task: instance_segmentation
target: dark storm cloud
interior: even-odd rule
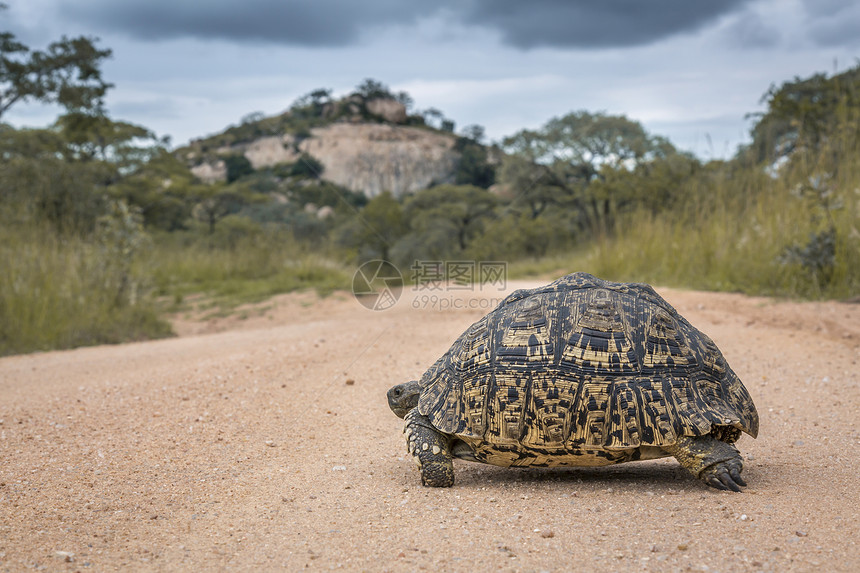
[[[189,0],[81,0],[61,3],[61,15],[68,19],[97,25],[102,29],[121,32],[140,39],[164,39],[187,38],[238,41],[262,41],[292,45],[319,46],[343,46],[354,42],[361,31],[378,24],[409,23],[435,11],[436,7],[399,0],[376,0],[365,2],[349,0],[215,0],[200,2]]]
[[[440,0],[434,2],[401,0],[257,0],[211,0],[204,3],[187,0],[100,0],[78,1],[62,0],[61,14],[68,19],[95,24],[103,29],[122,32],[138,38],[157,39],[184,37],[241,41],[263,41],[293,45],[318,46],[342,46],[354,43],[362,33],[377,27],[412,23],[435,14],[449,22],[497,31],[507,44],[521,48],[546,46],[592,48],[646,44],[679,33],[696,31],[749,0],[712,0],[705,2],[686,0],[616,0],[609,2],[590,0]]]
[[[523,48],[545,46],[598,48],[647,44],[679,33],[696,31],[744,4],[749,0],[713,0],[706,2],[686,0],[616,0],[611,2],[590,0],[569,1],[559,0],[540,0],[529,2],[518,0],[477,0],[471,3],[466,15],[470,23],[491,27],[500,31],[507,43]]]

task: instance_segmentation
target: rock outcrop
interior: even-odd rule
[[[372,198],[386,190],[398,196],[425,188],[432,184],[451,181],[459,156],[453,148],[456,141],[454,137],[419,128],[376,124],[335,124],[312,130],[312,137],[305,140],[299,146],[302,151],[314,157],[324,165],[323,178]]]
[[[324,167],[322,178],[372,198],[387,190],[397,197],[428,187],[435,183],[452,182],[459,155],[454,148],[457,137],[421,128],[377,123],[352,123],[340,122],[310,130],[310,136],[297,143],[294,135],[266,136],[250,142],[217,149],[217,155],[223,156],[240,153],[244,155],[255,169],[259,169],[296,161],[303,152],[320,161]],[[222,160],[210,161],[192,167],[192,172],[204,182],[222,181],[226,179],[226,168]],[[382,117],[399,117],[401,110],[405,115],[405,108],[396,101],[387,99],[368,101],[368,111]],[[373,102],[380,102],[379,106],[370,109]],[[389,104],[400,106],[399,110]]]
[[[205,183],[214,183],[220,181],[225,181],[227,177],[227,171],[225,162],[222,159],[215,162],[205,162],[191,167],[190,170],[193,175]]]
[[[389,122],[396,123],[402,123],[406,121],[407,117],[407,111],[405,106],[401,103],[393,99],[387,98],[377,98],[366,102],[366,108],[369,113],[376,115]]]
[[[288,133],[281,136],[274,136],[262,137],[244,147],[243,152],[245,156],[250,162],[254,169],[258,169],[268,167],[280,163],[287,163],[296,161],[299,155],[296,151],[294,145],[294,137]]]

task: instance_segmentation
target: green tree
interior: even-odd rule
[[[153,132],[142,126],[121,121],[112,120],[105,114],[93,115],[74,112],[59,116],[54,127],[61,132],[65,142],[63,154],[66,159],[74,161],[89,161],[98,160],[112,165],[125,174],[132,172],[148,162],[152,155],[167,147],[168,139],[159,140]]]
[[[333,183],[320,180],[310,182],[305,179],[298,184],[292,185],[289,190],[289,199],[301,206],[311,203],[319,207],[326,206],[337,208],[346,207],[350,213],[356,208],[360,208],[367,204],[368,200],[364,194],[340,187]]]
[[[389,261],[392,247],[404,234],[407,230],[403,209],[400,203],[388,192],[384,192],[370,199],[360,213],[340,230],[340,244],[349,248],[356,249],[360,260],[368,260],[378,258]]]
[[[486,189],[495,183],[496,173],[495,165],[490,162],[487,148],[472,140],[460,138],[455,148],[460,152],[460,157],[455,170],[455,184],[460,185],[472,185]]]
[[[290,111],[293,116],[299,119],[308,118],[317,118],[322,117],[323,112],[327,105],[331,103],[331,96],[332,90],[327,88],[320,88],[312,91],[297,99],[291,104]]]
[[[536,163],[524,155],[504,155],[500,170],[500,179],[514,208],[524,205],[532,218],[536,218],[551,206],[563,206],[569,208],[583,208],[576,201],[573,186],[560,179],[550,166]]]
[[[175,155],[165,148],[160,148],[157,152],[153,153],[147,162],[138,169],[125,175],[115,184],[110,187],[109,191],[113,197],[124,199],[127,203],[140,209],[145,226],[170,231],[185,229],[194,203],[193,198],[199,196],[197,189],[202,188],[204,184],[196,183],[195,178],[186,165]]]
[[[108,176],[110,169],[99,162],[70,162],[63,158],[65,143],[61,133],[55,130],[37,129],[16,130],[4,125],[0,125],[0,205],[4,221],[0,225],[13,223],[32,224],[47,223],[59,234],[89,235],[93,231],[96,219],[104,207],[104,194],[98,191],[98,187]]]
[[[395,97],[384,83],[371,78],[367,78],[360,84],[356,88],[354,93],[362,97],[365,101],[378,98],[390,98],[394,99]]]
[[[762,102],[767,104],[767,110],[763,113],[748,115],[757,120],[751,131],[753,141],[749,149],[753,154],[753,161],[771,163],[800,150],[815,151],[839,129],[852,129],[855,138],[859,129],[855,121],[845,121],[850,117],[856,117],[860,108],[860,64],[844,72],[830,77],[823,73],[816,74],[808,78],[797,78],[780,86],[772,85],[762,98]]]
[[[194,218],[206,225],[210,236],[214,234],[217,223],[226,217],[239,212],[248,201],[242,195],[235,187],[222,184],[213,184],[211,185],[202,185],[195,188],[195,195],[196,203],[192,211]]]
[[[318,160],[312,156],[306,153],[302,153],[297,161],[292,166],[290,170],[290,175],[315,179],[319,179],[324,170],[324,165]]]
[[[414,104],[414,100],[408,92],[404,91],[401,91],[395,94],[395,99],[402,104],[407,112],[407,114]]]
[[[495,196],[485,189],[469,185],[439,185],[419,192],[412,196],[406,204],[406,212],[413,232],[431,234],[443,228],[452,241],[452,251],[465,251],[471,241],[481,230],[485,220],[492,215],[498,202]]]
[[[601,173],[601,178],[591,184],[590,194],[602,198],[610,204],[610,211],[616,214],[642,207],[654,215],[676,207],[687,198],[681,194],[690,190],[689,182],[702,173],[700,161],[689,153],[675,153],[670,155],[639,164],[633,169],[604,169]]]
[[[15,38],[15,34],[0,31],[0,118],[14,105],[33,100],[45,103],[56,103],[73,112],[102,113],[104,95],[112,85],[102,79],[100,67],[102,61],[111,55],[111,51],[96,48],[95,39],[84,37],[70,38],[64,37],[60,40],[52,43],[44,50],[33,50]],[[0,4],[0,10],[6,9],[5,5]]]
[[[485,133],[485,129],[483,126],[476,124],[471,124],[462,129],[461,133],[462,137],[475,143],[481,144],[486,137]]]
[[[250,161],[242,154],[235,154],[227,156],[223,159],[226,167],[226,178],[228,184],[238,180],[247,175],[254,173],[254,169]]]
[[[12,203],[20,205],[18,215],[34,220],[48,221],[58,232],[86,235],[93,231],[96,219],[104,208],[107,195],[114,192],[120,182],[140,171],[153,156],[164,151],[164,142],[158,140],[146,128],[123,122],[115,122],[103,115],[93,116],[72,112],[61,117],[48,129],[16,129],[6,126],[0,128],[0,171],[4,184],[0,193]]]
[[[579,111],[549,120],[540,130],[523,130],[504,140],[504,149],[518,159],[507,161],[502,170],[503,182],[514,188],[513,193],[523,197],[532,207],[533,216],[537,217],[548,205],[559,204],[576,210],[583,229],[593,233],[606,231],[614,218],[613,198],[606,195],[607,187],[591,185],[616,169],[632,169],[641,164],[674,153],[674,149],[665,138],[650,136],[640,124],[625,117]]]

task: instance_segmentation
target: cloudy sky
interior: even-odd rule
[[[854,0],[530,0],[242,0],[4,0],[10,9],[0,13],[1,30],[9,30],[33,48],[41,48],[61,36],[93,35],[114,54],[104,67],[105,78],[116,85],[107,98],[112,117],[142,124],[180,145],[192,138],[218,132],[251,112],[280,113],[296,98],[322,86],[344,95],[369,76],[413,95],[416,109],[439,108],[459,126],[483,124],[490,138],[499,139],[525,127],[536,128],[552,117],[581,109],[626,115],[643,123],[651,133],[667,136],[675,145],[705,158],[730,156],[747,137],[749,122],[744,115],[761,109],[760,98],[771,84],[857,65],[860,50],[860,4]],[[38,104],[15,107],[7,120],[16,125],[42,126],[52,121],[58,110]]]

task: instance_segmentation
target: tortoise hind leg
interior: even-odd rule
[[[406,416],[406,425],[404,431],[406,435],[409,451],[421,471],[422,485],[434,487],[449,487],[453,485],[454,479],[452,456],[450,449],[450,438],[434,429],[428,419],[419,413],[417,408],[413,408]]]
[[[731,444],[719,440],[711,435],[697,437],[685,436],[679,437],[673,446],[662,446],[665,450],[676,458],[682,466],[708,485],[717,489],[740,492],[740,486],[747,486],[746,482],[741,478],[740,473],[743,467],[743,460],[737,449]]]

